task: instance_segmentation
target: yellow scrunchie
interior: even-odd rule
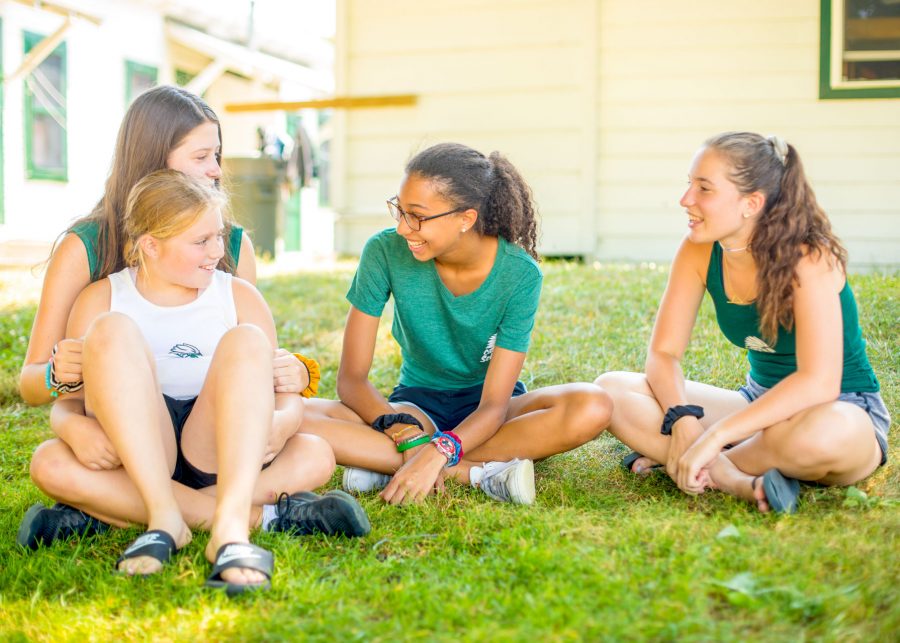
[[[321,377],[320,367],[317,361],[298,353],[292,353],[296,358],[305,365],[309,374],[309,383],[306,389],[300,392],[301,397],[308,398],[316,396],[318,392],[318,387]]]

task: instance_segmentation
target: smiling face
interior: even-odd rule
[[[188,289],[200,289],[208,287],[218,263],[224,254],[224,229],[222,216],[219,208],[208,208],[189,227],[178,234],[167,239],[149,239],[144,242],[151,244],[152,250],[148,253],[151,258],[148,262],[148,270],[161,281],[172,286]]]
[[[407,242],[409,248],[416,260],[423,261],[438,258],[455,249],[465,231],[470,231],[477,216],[475,210],[469,209],[421,223],[421,230],[412,230],[401,217],[397,224],[397,231]],[[413,174],[405,177],[400,186],[397,197],[400,207],[410,216],[427,217],[452,210],[457,206],[444,198],[435,188],[433,180]]]
[[[221,147],[217,124],[213,122],[205,122],[192,129],[169,154],[167,158],[167,167],[181,172],[195,179],[207,181],[212,185],[221,178],[222,172],[216,157]]]
[[[688,215],[689,237],[694,243],[706,243],[718,241],[727,248],[743,247],[748,244],[758,212],[764,201],[761,194],[742,195],[728,176],[731,166],[723,156],[714,150],[701,148],[695,156],[690,169],[689,186],[679,202]]]

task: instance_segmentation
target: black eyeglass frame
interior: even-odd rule
[[[421,230],[422,223],[431,220],[464,211],[469,208],[459,207],[443,213],[422,217],[408,213],[402,209],[398,201],[398,195],[385,201],[390,215],[398,224],[401,216],[411,230],[416,231]],[[411,222],[414,221],[415,225]]]

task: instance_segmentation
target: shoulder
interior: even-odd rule
[[[88,253],[85,244],[82,239],[73,232],[68,232],[56,247],[50,259],[48,270],[47,279],[70,282],[80,290],[90,282],[90,269]]]
[[[509,271],[517,275],[538,279],[542,279],[543,275],[540,267],[537,261],[522,248],[515,244],[509,242],[501,237],[498,237],[498,253],[503,253]]]
[[[372,235],[367,241],[365,245],[366,249],[373,248],[371,249],[380,248],[387,250],[392,250],[405,244],[405,240],[397,233],[395,228],[391,227],[380,231]]]
[[[832,254],[826,251],[817,252],[804,248],[803,253],[795,268],[798,285],[802,288],[810,286],[816,288],[825,288],[839,292],[847,278],[841,266]]]
[[[680,243],[673,260],[672,271],[685,274],[695,274],[705,285],[708,271],[714,248],[714,242],[698,243],[690,240],[687,234]]]
[[[238,308],[244,305],[255,305],[264,300],[261,294],[254,285],[243,279],[226,273],[221,273],[221,278],[217,272],[217,277],[222,281],[226,287],[230,286],[234,298],[235,304]]]

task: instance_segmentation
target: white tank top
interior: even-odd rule
[[[111,283],[110,311],[125,314],[137,323],[155,358],[158,380],[164,394],[176,399],[189,399],[197,396],[201,390],[215,349],[225,332],[238,324],[232,289],[232,275],[216,270],[211,283],[193,302],[178,306],[159,306],[148,301],[139,292],[134,283],[135,271],[131,267],[107,276]]]

